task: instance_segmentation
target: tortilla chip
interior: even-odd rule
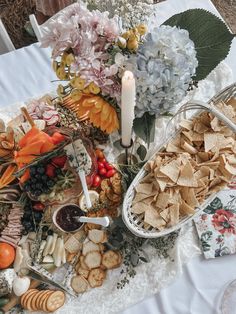
[[[189,161],[186,164],[181,167],[180,174],[178,179],[177,184],[181,186],[193,187],[197,187],[198,185],[196,179],[194,178],[194,174],[193,169]]]
[[[139,192],[143,194],[150,195],[152,192],[153,185],[148,183],[139,183],[135,188],[136,192],[139,193]]]
[[[166,223],[162,218],[158,212],[152,207],[145,212],[144,222],[149,224],[151,226],[160,230],[162,230],[166,224]]]
[[[169,209],[170,219],[169,226],[175,226],[179,221],[179,204],[175,204],[171,206],[167,209]]]
[[[172,160],[172,161],[164,166],[160,167],[160,172],[167,176],[169,178],[174,182],[176,183],[178,179],[180,170],[179,172],[180,162],[177,160]]]
[[[187,152],[191,154],[196,154],[198,152],[193,146],[189,144],[185,141],[182,145],[181,147]]]
[[[167,206],[170,198],[170,194],[168,193],[163,192],[161,193],[157,196],[157,197],[155,205],[159,208],[161,209],[165,209]]]
[[[199,206],[199,204],[196,198],[195,192],[194,188],[191,188],[185,187],[183,188],[182,188],[180,192],[183,200],[191,207],[194,208],[197,206]]]
[[[154,192],[150,195],[149,195],[142,193],[136,193],[135,198],[134,198],[132,203],[135,204],[142,201],[147,198],[152,197],[150,196],[155,196],[156,194],[156,192]]]
[[[188,130],[192,130],[193,126],[193,121],[184,119],[180,121],[179,126],[180,126]]]
[[[168,208],[164,209],[164,210],[160,212],[160,216],[163,218],[166,223],[170,220],[170,215],[169,208]]]
[[[200,158],[202,161],[208,161],[209,159],[209,153],[207,152],[198,152],[197,154]]]
[[[150,207],[149,205],[148,205],[143,202],[139,202],[139,203],[134,204],[131,209],[131,212],[137,214],[141,214],[147,211]]]
[[[204,142],[205,152],[208,152],[217,147],[218,147],[218,137],[216,133],[211,133],[207,132],[209,133],[204,133]]]
[[[182,203],[180,205],[179,209],[181,214],[186,215],[190,215],[195,213],[194,209],[190,206],[184,201],[182,201]]]

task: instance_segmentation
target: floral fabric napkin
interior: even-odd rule
[[[206,259],[213,258],[225,255],[228,255],[236,253],[236,189],[230,189],[226,190],[219,191],[215,196],[215,198],[205,205],[201,215],[194,220],[196,225],[197,230],[201,243],[203,252]]]

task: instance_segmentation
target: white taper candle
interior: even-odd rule
[[[134,117],[135,97],[136,96],[135,79],[133,73],[130,71],[125,71],[122,80],[121,104],[121,126],[122,144],[125,146],[130,146],[131,143],[132,131]]]

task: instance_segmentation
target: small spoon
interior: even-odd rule
[[[108,216],[100,217],[95,217],[97,218],[92,217],[80,216],[74,216],[73,218],[82,223],[91,223],[100,225],[104,227],[108,227],[110,223],[110,220]]]

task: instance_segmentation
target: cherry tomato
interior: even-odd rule
[[[104,163],[100,162],[98,162],[98,169],[103,169],[105,167]]]
[[[100,159],[99,157],[98,162],[100,162],[104,164],[106,163],[106,159],[104,158]]]
[[[102,176],[106,176],[107,172],[108,171],[104,168],[102,168],[99,170],[99,174]]]
[[[112,170],[107,171],[106,176],[108,178],[113,177],[111,176],[115,176],[113,175],[117,172],[116,171],[115,169],[110,169]]]
[[[104,158],[104,154],[103,153],[100,149],[96,149],[95,152],[97,158],[99,159],[103,159]]]
[[[115,168],[110,164],[107,162],[105,163],[104,164],[104,165],[107,170],[111,170]]]
[[[99,187],[101,183],[101,181],[102,181],[100,176],[99,175],[95,175],[93,179],[93,187]]]

